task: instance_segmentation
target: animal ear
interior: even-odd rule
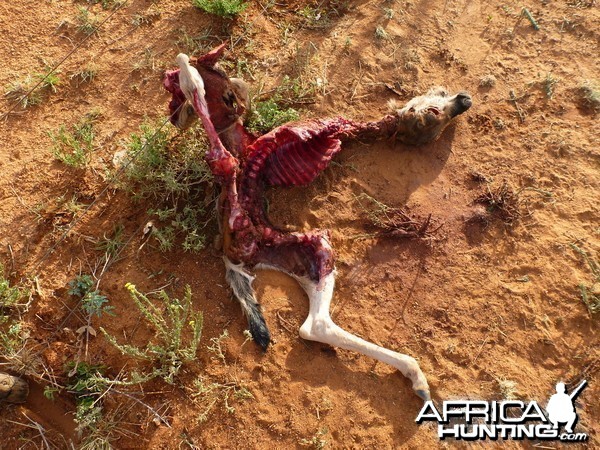
[[[189,103],[185,103],[181,108],[175,124],[178,128],[183,130],[187,129],[192,126],[192,125],[198,118],[198,117],[193,107]]]
[[[248,84],[244,80],[240,78],[230,78],[231,88],[235,96],[240,107],[240,114],[242,114],[246,111],[249,111],[251,107],[250,101],[249,90]]]
[[[202,65],[206,67],[214,67],[222,56],[226,48],[226,44],[223,43],[206,54],[197,58],[197,64]]]

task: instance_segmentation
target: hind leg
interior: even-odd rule
[[[226,269],[226,279],[232,290],[234,295],[239,302],[245,315],[247,318],[250,332],[254,340],[266,351],[270,341],[270,334],[263,315],[261,307],[256,298],[255,293],[252,287],[252,283],[255,277],[247,273],[243,268],[242,264],[237,265],[232,263],[226,256],[224,258]]]
[[[335,281],[335,272],[332,272],[322,280],[321,287],[319,290],[317,284],[306,278],[296,277],[309,296],[310,304],[309,316],[299,330],[300,336],[304,339],[321,342],[349,350],[355,351],[388,364],[396,368],[405,376],[411,380],[413,388],[417,395],[426,401],[431,399],[427,381],[416,360],[409,356],[395,352],[364,340],[344,330],[333,322],[329,312]]]

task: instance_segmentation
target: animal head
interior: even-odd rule
[[[411,145],[421,145],[433,141],[438,138],[441,133],[453,118],[468,110],[472,104],[471,96],[465,92],[460,92],[451,97],[444,88],[437,87],[431,89],[424,95],[412,99],[402,109],[396,109],[395,102],[390,102],[390,107],[394,109],[399,118],[399,127],[403,130],[397,134],[397,139],[403,143]]]

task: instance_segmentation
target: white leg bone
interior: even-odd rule
[[[388,364],[396,368],[405,376],[411,380],[414,391],[425,400],[430,400],[430,394],[427,381],[416,360],[409,356],[384,348],[360,338],[344,330],[334,323],[330,316],[329,310],[335,283],[335,272],[333,272],[322,281],[322,290],[317,289],[317,284],[308,279],[296,277],[308,295],[310,302],[309,316],[299,330],[300,336],[305,339],[324,343],[345,349],[355,351]]]

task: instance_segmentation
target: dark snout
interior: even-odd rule
[[[472,105],[472,99],[470,95],[465,92],[461,92],[456,95],[453,104],[451,112],[451,117],[454,117],[463,113],[469,109]]]

